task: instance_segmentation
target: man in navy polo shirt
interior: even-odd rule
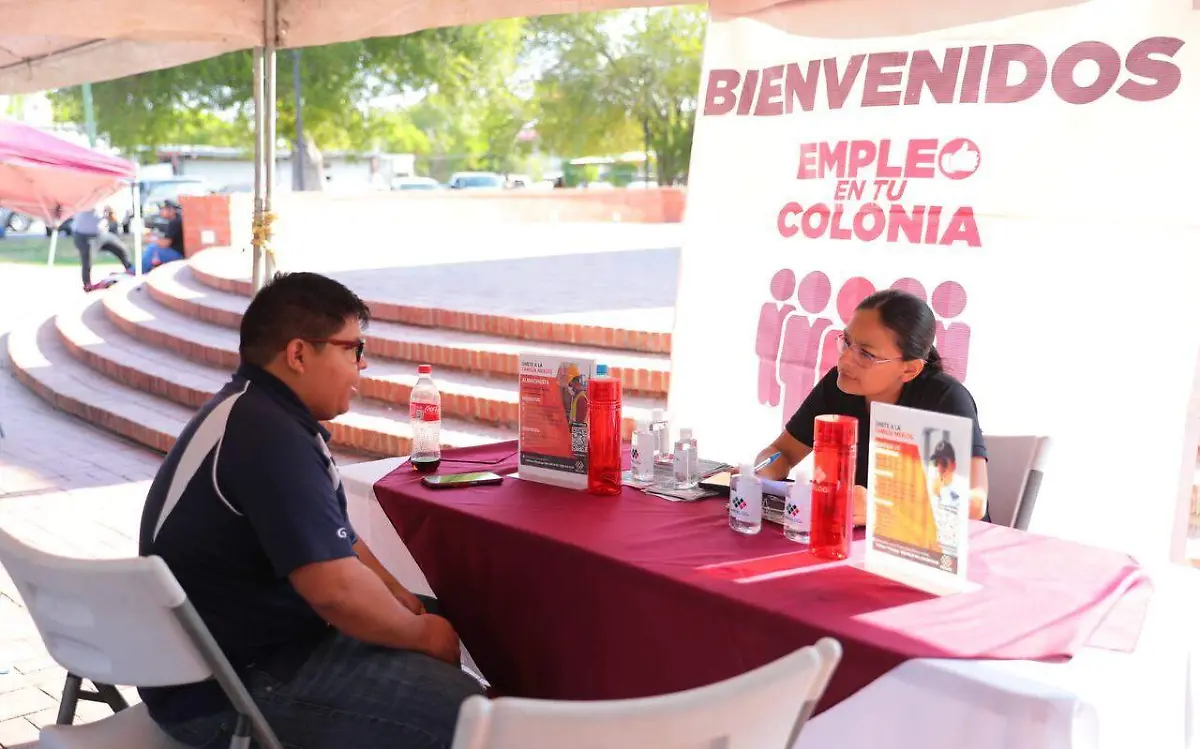
[[[370,318],[366,305],[344,285],[315,273],[279,275],[252,300],[241,322],[240,367],[229,383],[193,417],[164,461],[150,489],[141,522],[140,554],[163,557],[283,743],[306,749],[449,747],[462,700],[482,689],[459,669],[460,645],[452,626],[390,576],[350,526],[343,487],[321,423],[348,411],[365,363],[363,329]],[[182,686],[139,690],[154,720],[176,739],[192,747],[227,745],[235,725],[233,710],[214,680]]]

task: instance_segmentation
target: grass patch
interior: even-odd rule
[[[17,236],[9,235],[0,240],[0,263],[46,264],[49,254],[50,238],[43,236]],[[59,235],[54,266],[80,266],[80,258],[71,236]],[[109,253],[99,252],[94,259],[94,268],[117,264]]]

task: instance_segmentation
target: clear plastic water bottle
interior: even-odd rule
[[[700,476],[697,443],[690,428],[681,428],[679,440],[675,444],[673,457],[674,465],[674,476],[677,487],[683,489],[695,488],[699,484]]]
[[[424,364],[418,367],[418,379],[410,395],[410,425],[412,433],[411,463],[415,471],[426,473],[433,473],[440,467],[441,450],[440,444],[441,404],[440,394],[432,378],[432,365]]]
[[[783,521],[785,537],[792,541],[809,544],[810,536],[812,505],[812,486],[811,477],[802,470],[797,473],[794,483],[789,489],[784,508]]]
[[[631,475],[634,481],[649,483],[654,479],[654,466],[657,455],[657,437],[651,430],[649,424],[644,420],[639,420],[633,436],[631,450]]]
[[[736,488],[730,497],[729,508],[729,526],[737,532],[749,535],[760,533],[762,525],[762,482],[754,473],[753,464],[742,464],[737,480]]]
[[[664,411],[657,408],[653,410],[649,427],[656,440],[656,453],[655,462],[668,465],[672,464],[672,457],[669,424]]]

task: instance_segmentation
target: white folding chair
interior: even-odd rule
[[[988,454],[988,509],[990,518],[993,523],[1027,531],[1033,513],[1049,453],[1052,440],[1048,437],[1036,436],[1004,436],[990,435],[985,437]]]
[[[248,749],[252,736],[262,749],[283,749],[275,735],[166,564],[158,557],[104,560],[68,559],[31,548],[0,529],[0,563],[6,568],[34,621],[51,657],[77,680],[82,677],[115,694],[114,684],[147,687],[178,685],[215,678],[239,715],[230,749]],[[77,726],[63,725],[44,726],[40,735],[40,749],[176,749],[179,745],[158,728],[141,703],[95,723]]]
[[[727,749],[790,749],[820,699],[843,653],[838,641],[826,637],[819,642],[745,674],[718,683],[673,694],[636,699],[605,701],[553,701],[472,696],[461,707],[452,749],[698,749],[704,747]]]

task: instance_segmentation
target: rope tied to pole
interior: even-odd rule
[[[274,255],[274,250],[271,242],[273,234],[273,225],[277,215],[271,212],[263,211],[254,217],[252,224],[252,246],[261,251]]]

